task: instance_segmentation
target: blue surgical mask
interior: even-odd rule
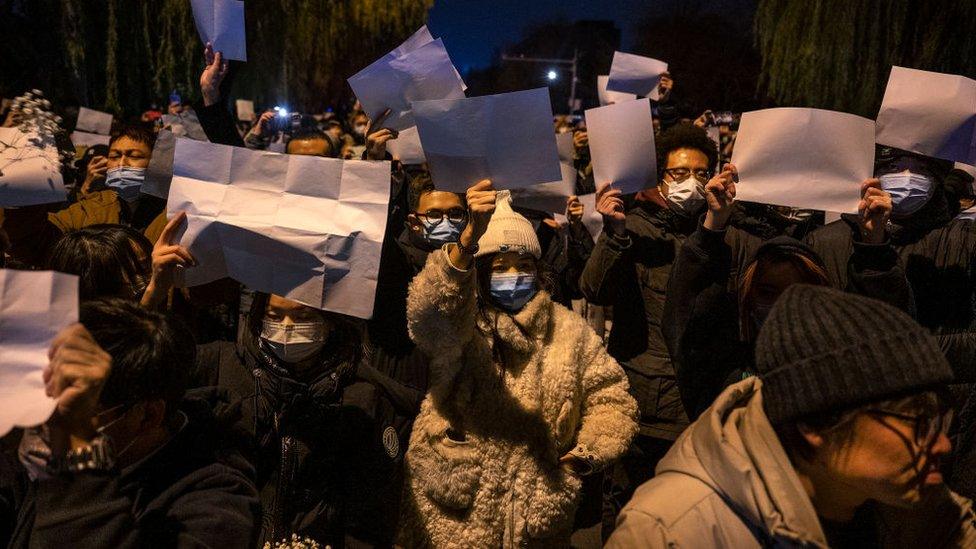
[[[457,242],[465,224],[464,222],[459,223],[455,223],[446,218],[442,218],[439,220],[422,220],[422,224],[424,229],[424,239],[432,248],[436,249],[441,247],[447,243]]]
[[[932,181],[929,177],[919,174],[906,171],[896,173],[884,174],[879,177],[882,189],[891,195],[892,203],[892,213],[899,216],[907,216],[916,212],[926,204],[930,197],[932,186]]]
[[[117,193],[120,199],[130,203],[135,201],[138,197],[145,178],[146,168],[142,168],[123,166],[107,170],[106,177],[106,185]]]
[[[495,303],[502,308],[510,312],[518,311],[535,296],[538,291],[535,281],[535,274],[521,273],[509,274],[495,273],[491,275],[490,284],[490,292]]]

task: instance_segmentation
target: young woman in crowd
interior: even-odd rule
[[[468,189],[469,222],[458,241],[431,254],[424,269],[412,282],[408,299],[408,324],[412,338],[430,358],[431,386],[415,424],[407,457],[407,474],[399,540],[403,546],[472,547],[567,545],[583,476],[599,471],[624,451],[636,431],[636,404],[628,392],[624,373],[582,318],[552,301],[545,289],[545,274],[539,262],[541,248],[529,221],[512,210],[509,192],[496,193],[487,179]]]

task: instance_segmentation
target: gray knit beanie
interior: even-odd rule
[[[825,287],[797,284],[788,288],[777,300],[762,327],[756,343],[756,370],[763,383],[764,407],[770,422],[775,425],[815,413],[838,411],[904,394],[923,391],[951,381],[952,372],[934,337],[905,313],[887,303]]]
[[[511,251],[528,254],[537,259],[541,258],[542,253],[540,244],[530,221],[512,209],[512,198],[509,189],[496,192],[496,208],[489,222],[486,231],[479,241],[479,249],[475,257],[481,257],[496,253]]]

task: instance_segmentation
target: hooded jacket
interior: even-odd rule
[[[685,431],[658,465],[655,478],[640,487],[618,518],[617,527],[607,545],[609,549],[671,547],[733,547],[737,548],[784,547],[828,548],[827,538],[812,503],[763,410],[761,380],[749,378],[727,388],[709,409]],[[932,493],[929,498],[910,510],[875,505],[870,511],[882,547],[962,548],[976,546],[976,519],[970,501],[943,488]]]
[[[558,465],[560,457],[570,453],[596,471],[624,452],[636,431],[636,404],[627,392],[626,376],[582,318],[557,304],[542,290],[514,315],[488,309],[482,316],[477,307],[475,270],[460,271],[451,266],[444,249],[431,254],[423,271],[413,281],[408,298],[408,323],[412,339],[431,359],[431,387],[416,420],[406,458],[406,479],[399,542],[403,547],[567,547],[582,480]]]

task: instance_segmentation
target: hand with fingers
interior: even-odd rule
[[[204,106],[208,107],[218,103],[220,100],[220,86],[229,71],[229,62],[223,59],[221,52],[214,52],[212,44],[208,42],[205,47],[205,67],[200,77],[201,92],[203,97]]]
[[[659,101],[664,101],[668,99],[673,88],[673,80],[670,74],[666,73],[661,76],[658,87],[658,91]]]
[[[595,199],[597,211],[602,215],[604,222],[604,227],[609,229],[610,234],[614,236],[621,237],[626,236],[626,216],[624,203],[621,197],[621,191],[612,187],[612,183],[607,183],[598,188]]]
[[[366,138],[366,149],[367,159],[372,160],[384,160],[386,157],[386,150],[387,142],[398,137],[398,132],[391,129],[381,127],[393,110],[387,108],[375,121],[371,120],[368,124],[365,132]]]
[[[46,394],[57,401],[56,413],[50,421],[52,427],[74,438],[90,440],[96,435],[93,419],[97,412],[100,395],[112,366],[111,356],[101,348],[84,326],[76,323],[64,328],[54,339],[48,352],[49,364],[43,373]]]
[[[473,256],[469,253],[465,253],[462,249],[471,250],[479,241],[486,231],[491,218],[495,210],[497,194],[490,180],[486,179],[473,184],[466,192],[466,201],[469,213],[469,220],[459,238],[459,246],[452,247],[449,257],[453,265],[461,269],[467,269],[473,261]]]
[[[568,197],[567,202],[566,216],[570,224],[577,224],[581,222],[584,214],[584,206],[576,195]]]
[[[736,183],[738,179],[738,173],[736,167],[729,162],[720,173],[711,178],[705,186],[705,196],[708,208],[703,226],[707,229],[714,231],[720,231],[724,230],[732,213],[736,191]]]
[[[267,133],[271,133],[271,129],[272,123],[276,114],[274,110],[268,110],[261,114],[257,121],[250,131],[251,134],[257,137],[262,137]]]
[[[89,162],[86,172],[86,177],[79,190],[80,194],[84,196],[90,193],[95,182],[105,179],[107,170],[107,157],[99,155],[92,158]]]
[[[177,243],[177,232],[186,219],[186,212],[181,212],[168,222],[154,246],[152,253],[152,271],[151,278],[141,301],[142,305],[146,307],[157,307],[166,300],[170,289],[174,286],[176,269],[197,265],[196,261],[187,249]]]
[[[881,188],[880,180],[876,178],[870,178],[861,183],[861,197],[858,207],[861,236],[863,242],[874,244],[880,244],[886,241],[887,225],[892,208],[891,196]]]
[[[574,148],[578,153],[582,150],[588,147],[588,134],[586,130],[582,129],[574,132],[573,136],[573,140]]]

